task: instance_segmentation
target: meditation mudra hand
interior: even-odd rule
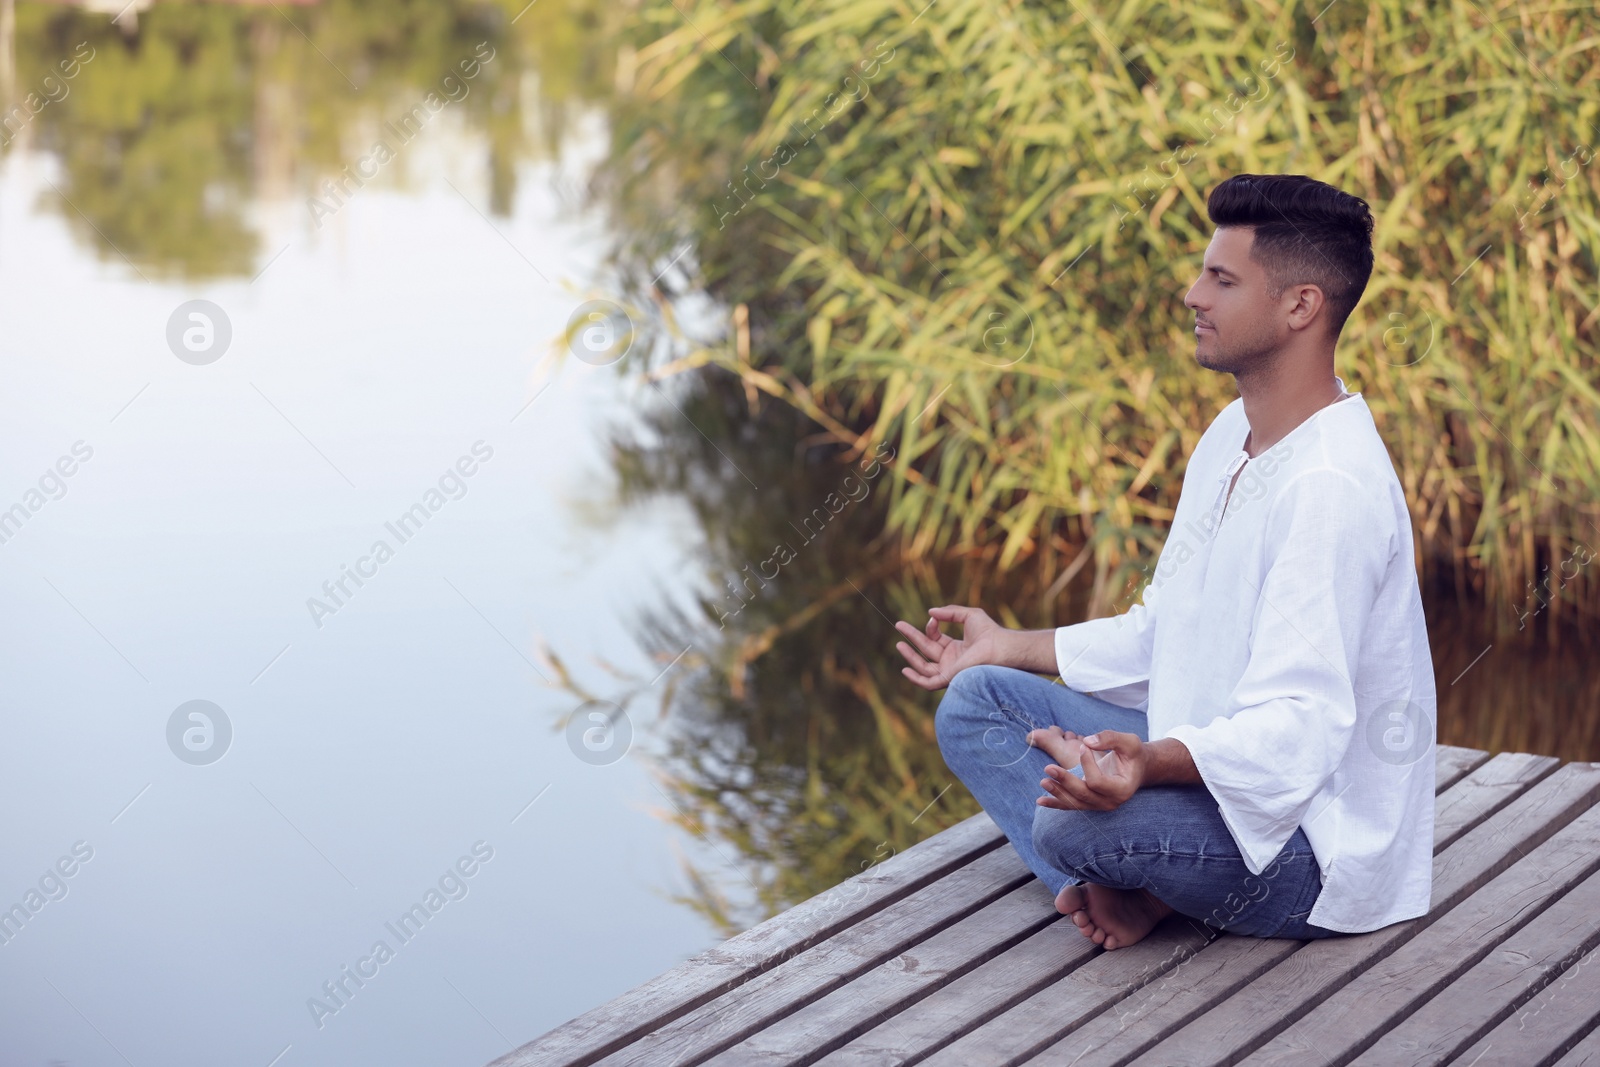
[[[1045,769],[1050,778],[1058,779],[1078,768],[1080,778],[1083,774],[1081,763],[1085,753],[1093,755],[1098,770],[1108,777],[1123,777],[1127,770],[1115,749],[1097,751],[1084,743],[1084,738],[1053,724],[1049,727],[1031,731],[1027,736],[1029,744],[1042,750],[1056,762]],[[1069,806],[1059,802],[1063,797],[1053,782],[1046,780],[1040,784],[1050,794],[1036,798],[1039,805],[1064,808]]]

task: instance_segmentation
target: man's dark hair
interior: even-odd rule
[[[1290,284],[1315,284],[1325,295],[1331,334],[1336,337],[1367,287],[1374,260],[1370,239],[1374,224],[1367,201],[1304,175],[1267,175],[1239,174],[1222,181],[1209,195],[1206,212],[1216,227],[1252,227],[1251,258],[1265,269],[1271,298],[1279,297]]]

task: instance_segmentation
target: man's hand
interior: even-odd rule
[[[1082,779],[1055,763],[1046,768],[1047,777],[1040,782],[1047,795],[1037,798],[1037,804],[1064,810],[1113,810],[1129,799],[1146,781],[1150,759],[1148,747],[1136,733],[1103,730],[1074,740],[1081,754]],[[1056,748],[1062,747],[1062,739],[1030,736],[1030,741],[1054,757]]]
[[[1038,673],[1054,673],[1056,669],[1055,630],[1015,630],[1002,627],[979,608],[952,605],[928,609],[930,618],[923,631],[904,621],[895,623],[895,627],[911,644],[901,641],[896,646],[911,666],[902,668],[902,673],[916,684],[931,691],[946,687],[958,671],[972,666],[997,665]],[[962,625],[963,634],[960,640],[940,632],[941,622],[953,622]]]
[[[1001,635],[1007,632],[981,609],[962,606],[944,606],[929,609],[930,619],[922,632],[906,621],[895,622],[895,628],[910,641],[897,642],[896,647],[910,664],[902,669],[902,674],[924,689],[935,691],[946,687],[955,674],[969,666],[999,663]],[[941,632],[940,622],[955,622],[962,626],[963,634],[960,640]]]

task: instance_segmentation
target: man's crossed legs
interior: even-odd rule
[[[1111,950],[1140,940],[1166,914],[1172,910],[1234,934],[1309,939],[1338,935],[1305,921],[1321,890],[1320,868],[1302,830],[1297,829],[1274,862],[1258,875],[1249,872],[1211,794],[1201,785],[1148,785],[1112,811],[1062,810],[1037,804],[1046,767],[1059,760],[1027,740],[1030,731],[1054,727],[1081,737],[1103,730],[1126,731],[1148,741],[1146,716],[1011,667],[981,666],[963,669],[953,677],[936,713],[937,737],[947,765],[961,778],[1028,865],[1056,896],[1057,909],[1071,916],[1085,935]],[[1048,743],[1057,752],[1068,751],[1060,743]]]

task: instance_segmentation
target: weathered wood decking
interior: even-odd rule
[[[1078,933],[985,814],[975,816],[521,1047],[492,1067],[602,1064],[606,1067],[760,1064],[1159,1067],[1461,1064],[1473,1067],[1600,1067],[1600,773],[1600,763],[1567,763],[1543,756],[1441,747],[1438,751],[1433,907],[1427,916],[1366,934],[1308,942],[1209,934],[1200,923],[1174,914],[1134,947],[1106,952]]]

